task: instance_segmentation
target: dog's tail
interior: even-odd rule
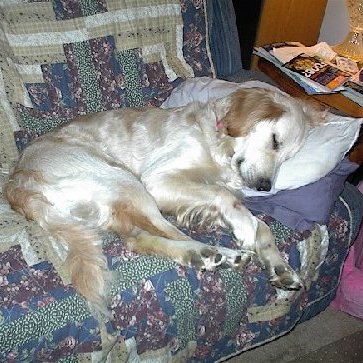
[[[105,296],[105,283],[107,271],[107,267],[106,260],[102,252],[102,241],[101,237],[96,230],[76,224],[50,223],[47,227],[48,231],[65,245],[68,249],[66,264],[71,277],[72,284],[86,299],[104,309],[106,307]]]
[[[53,207],[42,193],[33,190],[33,188],[28,188],[18,185],[17,180],[12,179],[6,184],[3,191],[5,196],[13,209],[22,214],[28,219],[36,221],[43,229],[47,231],[64,245],[68,253],[66,261],[67,268],[70,274],[72,284],[89,302],[96,304],[104,313],[106,308],[105,299],[106,260],[102,252],[102,241],[101,237],[96,230],[73,221],[64,221],[58,214],[53,212]]]

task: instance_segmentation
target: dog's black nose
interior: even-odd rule
[[[256,188],[257,191],[270,191],[271,189],[271,181],[268,179],[262,178],[257,181]]]

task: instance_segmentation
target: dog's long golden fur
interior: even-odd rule
[[[166,110],[153,108],[116,110],[82,117],[36,140],[22,154],[5,189],[5,195],[14,209],[38,223],[61,241],[68,249],[67,262],[74,286],[90,301],[104,307],[106,261],[102,254],[102,244],[98,229],[109,229],[127,237],[128,247],[135,252],[169,257],[182,264],[210,270],[222,266],[241,267],[249,258],[249,253],[256,253],[267,272],[272,283],[282,288],[295,289],[302,285],[299,277],[280,256],[269,228],[250,213],[241,202],[241,187],[246,186],[260,190],[269,190],[280,164],[298,151],[317,115],[300,102],[282,93],[263,89],[254,88],[240,90],[229,96],[204,104],[195,103],[185,107]],[[241,249],[237,251],[219,247],[209,247],[187,237],[163,217],[161,212],[174,214],[180,224],[204,223],[225,226],[231,229]]]

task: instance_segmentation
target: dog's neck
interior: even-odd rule
[[[212,106],[214,113],[216,117],[216,124],[215,122],[216,131],[222,134],[227,134],[226,130],[226,126],[224,122],[224,119],[228,112],[230,107],[231,102],[230,101],[230,97],[226,96],[228,97],[223,97],[218,99],[211,103],[214,105]]]
[[[213,159],[217,164],[225,169],[230,167],[230,161],[234,151],[234,138],[227,135],[223,119],[228,111],[227,103],[226,100],[215,100],[203,105],[203,112],[198,112],[198,116],[196,120],[203,132],[205,139],[208,144],[210,153]],[[198,106],[200,110],[201,105],[199,104]]]
[[[218,120],[223,120],[227,113],[230,108],[231,104],[230,96],[226,96],[228,97],[224,97],[217,99],[213,102],[214,104],[214,111]]]

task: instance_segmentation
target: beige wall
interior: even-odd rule
[[[321,26],[320,31],[319,41],[324,41],[331,45],[334,45],[341,42],[347,34],[349,26],[348,23],[348,13],[345,5],[346,1],[344,0],[328,0],[323,21]]]

